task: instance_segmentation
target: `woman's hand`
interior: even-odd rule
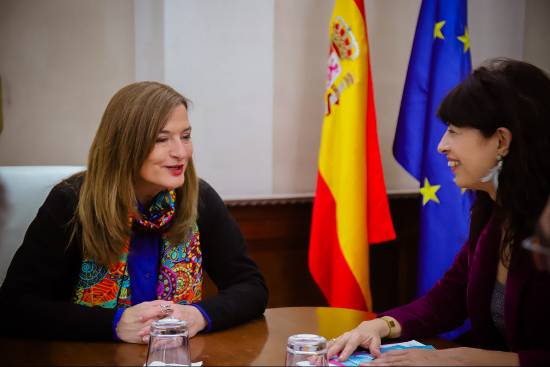
[[[200,311],[194,306],[176,304],[172,306],[174,310],[172,316],[178,319],[183,320],[187,322],[187,326],[189,333],[189,337],[193,337],[207,326],[207,322]]]
[[[166,301],[158,301],[162,304],[170,304],[171,311],[170,316],[177,319],[186,321],[189,334],[189,337],[193,337],[207,326],[207,322],[200,311],[196,307],[188,305],[184,305],[176,304]],[[139,333],[143,343],[147,343],[149,336],[149,327],[144,327]],[[167,316],[164,312],[161,316]]]
[[[389,333],[389,328],[385,321],[381,319],[375,319],[360,323],[356,328],[343,334],[333,341],[329,342],[328,349],[328,358],[339,354],[339,360],[344,361],[353,353],[358,346],[368,349],[374,357],[378,357],[381,355],[380,350],[381,338],[387,336]]]
[[[147,333],[152,322],[163,316],[163,312],[160,306],[168,301],[156,300],[149,302],[145,302],[129,307],[125,309],[116,327],[116,331],[119,338],[123,341],[131,343],[143,343],[144,341],[141,334],[143,330],[147,330]]]
[[[454,348],[438,350],[432,349],[415,349],[395,350],[386,352],[367,365],[437,365],[486,365],[515,366],[519,365],[519,359],[517,353],[503,352],[461,347],[462,348]]]

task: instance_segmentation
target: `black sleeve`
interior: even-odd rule
[[[197,303],[200,307],[204,309],[211,319],[211,330],[217,330],[233,326],[261,316],[267,304],[268,292],[263,277],[252,259],[247,255],[244,239],[237,224],[214,189],[201,179],[200,186],[198,227],[199,227],[204,269],[218,287],[218,294]]]
[[[0,306],[1,334],[27,337],[53,339],[96,340],[100,339],[108,340],[113,338],[112,323],[116,310],[83,306],[72,303],[74,289],[80,270],[82,259],[79,245],[69,244],[70,232],[69,223],[72,218],[76,206],[77,194],[74,189],[62,183],[55,187],[50,193],[26,232],[23,243],[17,251],[10,265],[4,282],[0,290]]]

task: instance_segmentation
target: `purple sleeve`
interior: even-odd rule
[[[468,242],[466,242],[456,256],[451,267],[427,294],[410,303],[379,314],[379,316],[392,316],[401,324],[402,329],[401,337],[407,339],[433,336],[445,331],[451,330],[461,325],[467,317],[466,295],[468,274]]]
[[[201,331],[203,332],[207,332],[211,331],[212,326],[210,325],[212,324],[211,319],[205,310],[197,304],[192,304],[190,305],[198,309],[199,311],[203,316],[207,322],[206,328]]]
[[[112,326],[113,332],[113,339],[117,341],[119,341],[121,340],[118,336],[116,329],[122,315],[125,310],[124,308],[118,308],[114,317]]]

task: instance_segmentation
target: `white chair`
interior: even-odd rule
[[[54,185],[75,173],[84,170],[83,166],[0,166],[0,195],[4,195],[0,199],[0,284],[2,283],[12,258],[16,251],[22,243],[27,228],[36,215],[39,208]]]

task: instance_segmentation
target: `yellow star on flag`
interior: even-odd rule
[[[444,39],[444,36],[442,32],[442,29],[446,22],[447,21],[439,21],[441,22],[436,22],[434,29],[433,36],[434,40],[436,38]]]
[[[436,196],[436,192],[440,189],[440,185],[431,185],[428,180],[425,176],[424,182],[424,186],[420,188],[420,192],[422,195],[422,205],[425,206],[429,201],[433,201],[439,204],[440,203],[438,197]]]
[[[466,53],[470,47],[470,42],[468,29],[466,27],[465,30],[465,34],[456,38],[464,44],[464,48],[463,52]]]
[[[466,188],[461,188],[461,194],[463,194],[468,190]]]

